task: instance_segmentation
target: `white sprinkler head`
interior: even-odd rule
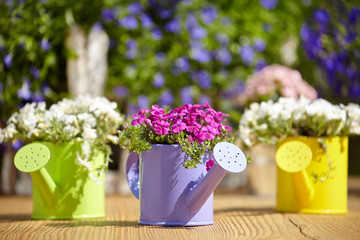
[[[244,171],[247,165],[247,160],[245,155],[236,145],[226,142],[221,142],[217,144],[216,144],[213,150],[213,154],[216,161],[218,165],[228,172],[237,173]]]

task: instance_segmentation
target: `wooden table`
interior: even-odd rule
[[[139,201],[132,196],[110,195],[106,197],[106,209],[107,217],[103,219],[75,220],[30,220],[32,201],[30,197],[20,197],[16,196],[10,197],[0,196],[0,239],[8,240],[13,239],[77,239],[152,239],[200,239],[204,240],[213,239],[330,239],[360,239],[360,192],[349,193],[349,213],[342,215],[291,214],[274,212],[275,198],[262,198],[236,193],[224,193],[216,192],[214,206],[215,211],[214,216],[215,224],[210,226],[196,227],[169,227],[147,226],[138,225],[137,221],[139,213]]]
[[[107,217],[103,219],[98,219],[63,221],[45,220],[30,220],[31,208],[31,197],[0,197],[0,239],[52,239],[172,239],[290,239],[360,239],[360,195],[349,195],[349,213],[344,215],[319,215],[279,213],[274,211],[275,199],[259,198],[252,196],[237,194],[224,194],[216,193],[215,198],[215,225],[200,227],[170,227],[142,226],[137,224],[139,209],[138,201],[132,196],[107,195],[106,204]]]

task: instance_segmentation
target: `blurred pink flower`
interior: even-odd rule
[[[302,95],[306,97],[311,100],[315,100],[318,96],[316,90],[305,81],[303,80],[301,75],[299,71],[291,69],[281,65],[275,64],[264,67],[261,71],[257,73],[247,80],[245,90],[239,98],[241,106],[248,102],[263,100],[269,100],[264,98],[270,98],[274,95],[278,94],[277,98],[278,97],[286,97],[298,99]]]
[[[214,166],[215,162],[214,163],[213,159],[209,159],[206,163],[206,171],[210,171],[213,166]]]

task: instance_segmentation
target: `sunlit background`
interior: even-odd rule
[[[64,0],[0,0],[0,126],[4,126],[10,115],[29,102],[46,101],[49,105],[65,98],[87,93],[94,96],[104,96],[117,102],[122,113],[131,116],[140,109],[156,104],[161,106],[176,107],[189,103],[208,103],[214,108],[230,114],[230,121],[235,133],[244,108],[252,102],[278,98],[284,96],[296,98],[303,94],[313,99],[320,97],[334,103],[360,103],[360,3],[356,0],[301,1],[257,0],[221,0],[217,1],[195,0],[151,0],[147,1],[87,0],[68,1]],[[360,140],[355,137],[350,143],[350,174],[360,174],[360,162],[358,157]],[[23,143],[1,144],[2,156],[10,148],[18,149]],[[5,192],[14,193],[11,185]],[[118,168],[115,161],[113,168]]]

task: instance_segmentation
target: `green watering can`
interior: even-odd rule
[[[37,219],[75,219],[105,217],[105,202],[104,179],[103,175],[99,177],[99,183],[89,177],[89,173],[76,163],[77,152],[81,152],[80,143],[72,142],[57,145],[47,142],[36,142],[24,146],[16,153],[14,162],[17,169],[23,172],[30,173],[33,181],[33,211],[32,218]],[[92,160],[92,168],[100,167],[104,162],[104,154],[98,152]]]

